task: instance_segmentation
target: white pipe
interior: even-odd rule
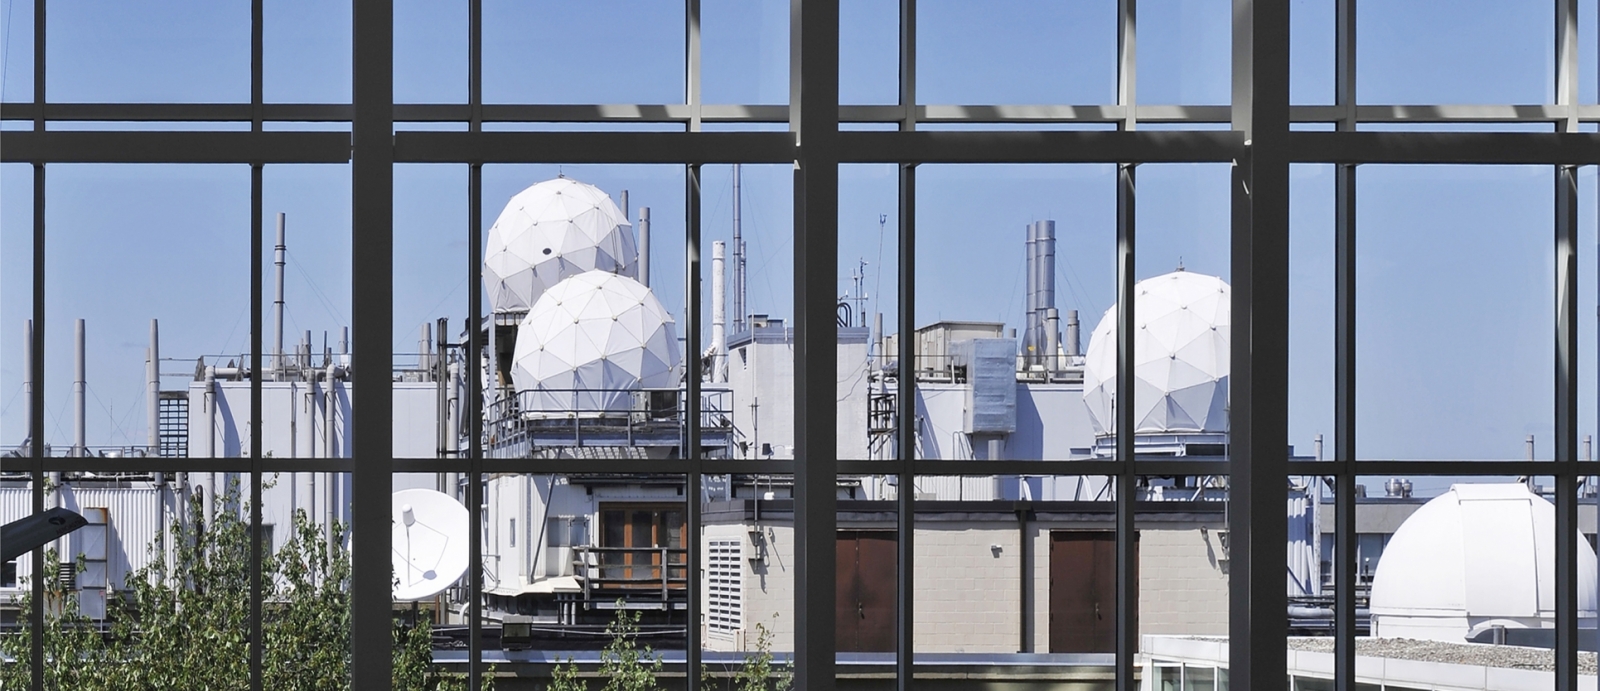
[[[462,384],[462,367],[460,362],[451,362],[448,367],[448,374],[449,378],[445,410],[446,424],[445,447],[450,457],[456,457],[459,452],[460,422],[460,392]],[[452,489],[451,495],[455,496]]]
[[[330,458],[338,457],[337,437],[335,425],[337,418],[338,399],[336,382],[341,373],[332,363],[328,363],[326,371],[325,414],[324,431],[325,457]],[[333,529],[335,516],[334,503],[334,486],[335,474],[327,473],[322,476],[323,488],[324,531],[327,545],[332,549],[336,537]]]
[[[726,365],[727,361],[725,260],[725,242],[715,241],[712,246],[712,314],[711,337],[713,351],[712,358],[712,383],[725,383],[727,379]]]
[[[639,251],[638,272],[639,282],[646,287],[650,287],[651,275],[650,271],[651,259],[651,248],[650,207],[641,207],[639,219]]]
[[[329,458],[339,457],[335,424],[337,419],[338,399],[336,381],[341,373],[331,362],[326,369],[326,384],[324,414],[324,438],[325,450],[324,457]]]
[[[1058,352],[1060,343],[1059,316],[1056,307],[1047,307],[1045,311],[1045,333],[1046,337],[1044,357],[1044,362],[1047,372],[1056,372],[1059,368]]]
[[[202,448],[204,449],[203,458],[216,458],[215,437],[216,397],[215,391],[216,383],[216,367],[207,367],[204,376],[204,391],[202,399],[204,425],[204,432],[200,435],[204,441]],[[208,472],[202,474],[200,489],[202,496],[202,518],[209,522],[215,514],[215,473]]]
[[[431,368],[432,341],[431,324],[425,321],[420,327],[419,338],[419,353],[418,368],[425,371]]]
[[[27,433],[30,443],[38,443],[42,444],[42,440],[35,440],[31,438],[33,427],[32,391],[33,387],[32,371],[33,357],[33,323],[30,319],[25,321],[23,355],[24,359],[23,376],[23,388],[22,393],[24,401],[25,421]],[[31,448],[24,450],[31,454]]]
[[[886,344],[884,335],[883,316],[883,312],[876,312],[874,316],[874,324],[872,338],[873,345],[876,351],[876,360],[879,367],[882,368],[887,359]]]

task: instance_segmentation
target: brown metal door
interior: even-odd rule
[[[1114,653],[1116,641],[1116,569],[1115,534],[1111,532],[1060,531],[1051,533],[1049,650],[1053,653]],[[1132,601],[1137,602],[1137,591]]]
[[[886,531],[839,531],[837,544],[836,589],[836,638],[839,652],[893,652],[895,647],[896,618],[896,535]]]

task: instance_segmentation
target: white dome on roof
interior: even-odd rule
[[[1134,288],[1136,329],[1133,368],[1136,387],[1131,404],[1135,406],[1135,433],[1227,433],[1227,412],[1231,311],[1229,286],[1220,278],[1180,270],[1138,282]],[[1094,329],[1085,355],[1084,398],[1096,436],[1114,434],[1114,404],[1117,400],[1116,382],[1117,306],[1113,305]]]
[[[512,377],[525,411],[590,414],[627,411],[631,408],[631,390],[676,386],[679,349],[674,320],[650,290],[633,279],[602,271],[590,271],[560,282],[542,294],[518,327],[513,357]]]
[[[1553,628],[1555,601],[1555,531],[1554,506],[1519,483],[1506,484],[1458,484],[1422,506],[1403,523],[1385,547],[1373,578],[1370,602],[1373,635],[1459,642],[1495,625],[1510,628]],[[1592,620],[1596,613],[1596,556],[1585,540],[1578,541],[1578,616]]]
[[[599,270],[636,278],[638,254],[631,226],[623,211],[600,188],[563,177],[537,183],[512,197],[492,227],[485,248],[484,282],[494,311],[519,311],[529,309],[544,291],[562,280],[588,271]]]

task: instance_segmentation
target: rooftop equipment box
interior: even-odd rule
[[[1016,430],[1017,409],[1016,392],[1016,342],[1010,339],[998,338],[976,338],[951,343],[952,358],[957,371],[965,370],[966,394],[964,421],[964,431],[969,434],[1010,434]]]

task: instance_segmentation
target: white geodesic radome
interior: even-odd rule
[[[525,411],[540,414],[589,415],[630,410],[633,391],[642,388],[673,387],[677,384],[676,369],[680,357],[674,320],[651,291],[634,279],[602,271],[590,271],[557,283],[541,295],[519,325],[513,356],[512,378]]]
[[[1085,358],[1084,397],[1096,435],[1114,434],[1114,404],[1123,403],[1134,405],[1135,433],[1224,433],[1228,431],[1227,411],[1231,312],[1229,286],[1219,278],[1180,270],[1138,282],[1134,288],[1136,332],[1133,367],[1136,389],[1131,401],[1116,392],[1116,305],[1107,311],[1092,334]]]
[[[638,255],[632,228],[624,212],[600,188],[560,176],[534,185],[511,197],[490,231],[485,251],[484,281],[494,311],[519,311],[529,309],[546,290],[563,280],[594,269],[636,278]]]

